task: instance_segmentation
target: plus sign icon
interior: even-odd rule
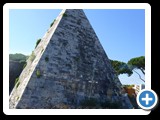
[[[158,100],[157,95],[153,90],[144,90],[146,89],[142,90],[138,93],[137,98],[137,102],[140,107],[145,110],[149,110],[153,109],[156,105]]]

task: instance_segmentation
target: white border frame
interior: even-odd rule
[[[4,114],[11,115],[63,115],[147,115],[151,112],[149,111],[145,111],[141,109],[9,109],[9,94],[8,96],[9,90],[9,39],[9,9],[145,9],[145,61],[145,69],[146,67],[145,73],[146,71],[145,77],[146,81],[145,85],[145,89],[151,89],[151,7],[149,4],[145,3],[8,3],[3,6],[3,63],[4,61],[3,68],[3,110]]]

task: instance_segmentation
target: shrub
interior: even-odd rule
[[[50,25],[51,28],[56,20],[54,18],[54,20]]]
[[[32,50],[32,54],[30,56],[30,60],[33,62],[36,56],[35,55],[33,51]]]
[[[35,49],[37,47],[41,40],[42,39],[38,39],[36,43]]]
[[[40,70],[37,70],[36,72],[37,78],[40,78],[41,76]]]
[[[49,58],[47,57],[45,57],[45,61],[48,62],[49,60]]]
[[[63,13],[63,17],[67,17],[68,15],[65,13]]]
[[[18,76],[15,80],[15,86],[19,80],[19,78]]]
[[[23,64],[23,69],[26,67],[27,63],[25,62],[24,66]]]
[[[41,51],[41,54],[44,50],[43,48]]]
[[[18,100],[19,100],[19,96],[15,99]]]
[[[16,83],[16,87],[17,89],[20,84],[19,80],[17,84]]]
[[[50,27],[52,27],[54,23],[52,22],[50,25]]]

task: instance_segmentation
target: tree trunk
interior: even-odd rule
[[[140,79],[144,82],[145,82],[145,80],[141,78],[140,74],[136,71],[134,69],[133,71],[138,74]]]
[[[140,69],[143,74],[145,75],[145,73],[143,69]]]

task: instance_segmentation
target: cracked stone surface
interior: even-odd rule
[[[109,60],[92,27],[82,9],[64,9],[55,20],[54,24],[52,26],[46,33],[32,54],[27,61],[27,65],[20,75],[19,80],[17,84],[10,95],[9,101],[9,105],[10,109],[20,108],[25,109],[44,109],[61,108],[61,104],[71,106],[68,108],[74,108],[79,105],[81,100],[88,98],[94,98],[98,100],[120,101],[123,104],[123,108],[131,108],[132,106],[128,98],[124,96],[121,92],[122,91],[121,84],[117,76],[116,76]]]

